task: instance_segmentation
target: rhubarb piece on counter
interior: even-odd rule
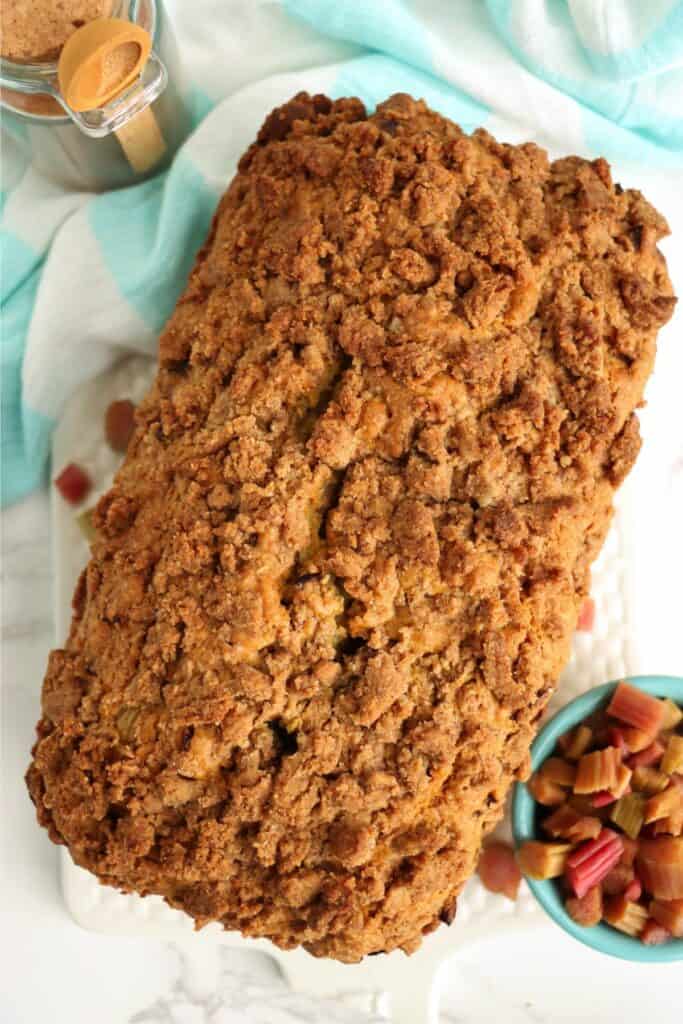
[[[617,685],[607,708],[607,714],[652,736],[656,735],[661,727],[664,714],[664,707],[660,700],[646,693],[623,681]]]
[[[602,881],[602,888],[605,895],[612,896],[624,893],[636,877],[633,868],[619,862],[607,874]]]
[[[558,746],[566,758],[571,761],[577,761],[587,751],[593,740],[593,733],[591,728],[585,724],[581,724],[574,729],[560,737],[558,741]]]
[[[624,895],[607,898],[604,902],[603,918],[612,926],[625,933],[634,937],[638,936],[644,928],[648,918],[648,912],[641,904],[627,900]]]
[[[662,836],[651,840],[641,840],[635,860],[636,868],[645,890],[658,900],[676,900],[683,899],[683,838]]]
[[[669,779],[666,774],[650,766],[642,765],[636,766],[633,770],[631,783],[634,790],[650,795],[660,792],[669,786]]]
[[[595,618],[595,603],[592,598],[588,597],[584,601],[582,605],[577,623],[577,631],[587,632],[591,632],[594,626]]]
[[[108,406],[105,416],[105,437],[110,447],[116,452],[125,453],[135,427],[135,405],[129,400],[115,400]]]
[[[566,861],[566,877],[576,896],[581,897],[593,886],[599,884],[619,861],[622,853],[622,845],[621,836],[609,829],[604,829],[596,839],[585,842],[571,852]]]
[[[521,872],[513,850],[509,845],[499,842],[494,842],[484,848],[479,857],[477,870],[480,878],[485,888],[494,893],[502,894],[512,901],[516,899],[521,879]]]
[[[671,933],[664,927],[652,918],[649,917],[639,937],[641,941],[646,945],[659,945],[668,941],[671,937]]]
[[[601,887],[597,885],[587,891],[583,897],[568,897],[565,902],[565,907],[569,915],[576,923],[585,927],[592,927],[598,924],[602,918],[603,906]]]
[[[579,759],[574,787],[574,793],[581,795],[606,790],[612,791],[617,784],[617,770],[621,762],[621,756],[619,750],[614,747],[607,747],[584,755]]]
[[[518,863],[523,874],[538,880],[548,879],[558,877],[563,874],[567,857],[571,849],[571,844],[565,843],[546,843],[534,840],[530,840],[522,844],[517,853]]]
[[[644,822],[645,804],[645,799],[640,793],[630,793],[621,797],[612,808],[610,814],[611,821],[615,824],[628,836],[632,839],[636,839],[639,835]]]
[[[674,815],[678,810],[683,802],[683,794],[675,783],[671,783],[667,789],[650,797],[645,804],[644,822],[648,823]]]
[[[527,786],[534,799],[539,803],[545,806],[557,806],[565,801],[567,794],[563,788],[545,778],[540,772],[536,772],[531,776],[527,782]]]
[[[664,752],[664,748],[658,740],[654,740],[649,746],[638,752],[631,754],[627,760],[628,766],[633,768],[640,766],[656,765],[661,759]]]
[[[556,757],[549,757],[543,764],[540,770],[540,773],[544,779],[558,786],[562,787],[571,788],[574,784],[576,773],[576,765],[564,759]]]
[[[571,842],[577,842],[598,837],[602,827],[601,821],[596,817],[581,814],[568,804],[564,803],[560,806],[542,822],[542,829],[554,838],[564,838]]]
[[[683,938],[683,899],[675,899],[664,901],[659,899],[651,901],[649,909],[652,918],[672,935],[677,938]]]
[[[683,770],[683,736],[675,735],[671,735],[669,739],[661,761],[660,768],[662,772],[669,774],[677,773]]]
[[[664,708],[661,729],[664,730],[675,729],[683,718],[683,710],[675,703],[671,699],[667,698],[661,701]]]
[[[69,463],[55,479],[54,483],[61,496],[69,503],[75,505],[81,502],[91,490],[92,484],[90,477],[84,469],[75,463]]]

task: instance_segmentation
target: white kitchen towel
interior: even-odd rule
[[[63,191],[40,178],[24,160],[17,139],[4,137],[2,201],[2,494],[5,504],[26,494],[43,479],[52,428],[67,398],[80,383],[107,368],[125,351],[153,352],[157,337],[180,292],[219,195],[268,111],[301,90],[359,96],[369,109],[397,90],[419,96],[470,131],[482,125],[507,142],[531,139],[557,152],[603,155],[628,171],[628,183],[656,195],[664,188],[679,215],[683,201],[675,184],[683,179],[683,3],[670,0],[377,0],[197,0],[191,4],[169,3],[189,73],[208,113],[165,174],[133,188],[97,196]]]

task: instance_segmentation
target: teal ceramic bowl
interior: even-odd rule
[[[683,939],[673,939],[659,946],[646,946],[637,939],[622,933],[603,923],[591,928],[582,927],[573,921],[564,908],[559,887],[554,880],[539,881],[527,879],[533,894],[550,917],[568,933],[586,945],[603,953],[623,959],[642,962],[670,962],[683,960]],[[535,772],[553,751],[558,738],[607,701],[617,683],[609,683],[593,689],[566,705],[541,729],[531,749],[532,768]],[[512,807],[512,828],[516,846],[529,839],[540,838],[537,826],[538,806],[524,783],[516,783]],[[683,678],[660,676],[638,676],[627,678],[629,683],[648,693],[661,698],[667,697],[683,706]]]

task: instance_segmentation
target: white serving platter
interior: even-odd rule
[[[294,989],[321,996],[340,997],[367,993],[354,1004],[382,1016],[387,1011],[395,1024],[437,1024],[439,977],[450,957],[490,934],[510,936],[530,928],[552,928],[524,884],[515,903],[487,892],[474,877],[459,898],[456,921],[451,928],[443,926],[426,938],[420,950],[409,958],[400,952],[369,958],[356,966],[318,960],[303,951],[283,952],[266,941],[246,939],[213,926],[206,930],[213,941],[236,948],[261,950],[273,957]],[[644,670],[642,644],[636,631],[634,618],[638,599],[633,556],[639,514],[632,487],[626,486],[620,496],[618,510],[601,556],[594,567],[592,593],[597,608],[594,631],[575,635],[572,656],[550,706],[550,711],[596,684]],[[119,460],[104,443],[102,426],[105,409],[112,399],[128,397],[137,402],[146,391],[154,371],[154,362],[134,355],[82,388],[70,401],[53,438],[53,473],[72,460],[86,467],[95,482],[96,492],[87,499],[88,506],[108,487]],[[94,932],[133,936],[150,935],[171,939],[191,936],[193,923],[185,915],[168,907],[160,898],[125,895],[99,884],[93,876],[74,865],[67,851],[62,852],[62,884],[66,904],[74,919],[83,927]],[[53,503],[56,643],[62,644],[69,628],[73,587],[88,557],[88,549],[77,524],[75,511],[55,493]],[[508,822],[503,822],[499,831],[506,836]]]

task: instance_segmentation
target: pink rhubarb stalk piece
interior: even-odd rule
[[[477,870],[483,884],[491,892],[501,894],[512,900],[516,899],[522,876],[513,849],[504,843],[496,842],[489,845],[483,849],[480,855]]]
[[[66,501],[73,505],[79,504],[91,490],[92,484],[90,477],[84,469],[75,463],[69,463],[54,480],[55,487]]]
[[[623,730],[617,726],[612,725],[607,728],[607,737],[610,745],[618,749],[623,757],[627,756],[630,752]]]
[[[577,623],[577,631],[587,632],[591,632],[594,626],[595,618],[595,603],[591,597],[585,599],[582,605]]]
[[[607,790],[602,790],[594,795],[592,798],[592,803],[593,807],[598,808],[604,807],[616,802],[617,797],[612,793]]]
[[[663,745],[656,740],[649,745],[649,746],[642,750],[631,755],[627,760],[627,765],[632,769],[639,766],[645,766],[654,764],[660,760],[664,752]]]
[[[635,877],[629,884],[624,891],[624,895],[627,900],[631,902],[635,902],[639,900],[642,895],[642,884],[639,878]]]
[[[575,922],[584,927],[592,927],[598,924],[602,917],[603,905],[602,894],[600,886],[595,886],[582,897],[568,897],[565,902],[565,907],[569,915]]]
[[[620,836],[609,829],[603,829],[597,838],[583,843],[567,857],[565,875],[577,898],[583,897],[590,888],[598,884],[620,860],[624,848]]]

